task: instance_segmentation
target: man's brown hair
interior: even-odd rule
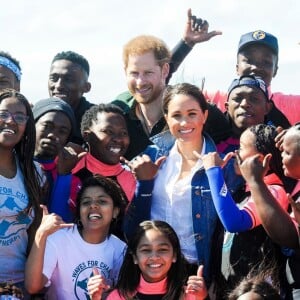
[[[148,52],[153,52],[154,56],[157,61],[158,65],[161,67],[166,63],[170,62],[171,55],[170,51],[165,42],[158,38],[154,36],[148,35],[141,35],[132,39],[126,44],[124,45],[123,50],[123,57],[124,67],[127,68],[129,55],[142,55]]]

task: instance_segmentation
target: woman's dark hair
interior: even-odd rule
[[[136,232],[128,242],[128,246],[120,272],[118,282],[115,288],[117,289],[120,295],[127,299],[134,299],[133,296],[135,293],[140,281],[141,272],[139,267],[136,263],[135,265],[133,256],[136,255],[138,245],[140,241],[144,236],[146,231],[153,229],[162,233],[171,243],[176,258],[176,262],[173,262],[167,276],[167,294],[161,299],[165,300],[170,299],[179,299],[182,294],[184,285],[187,278],[186,261],[181,252],[180,243],[176,233],[172,227],[168,223],[161,221],[145,221],[140,223]]]
[[[168,113],[168,108],[169,104],[175,96],[179,94],[193,97],[198,103],[203,113],[208,109],[208,105],[206,100],[201,90],[197,86],[187,83],[181,83],[171,86],[167,86],[164,92],[163,97],[163,103],[162,105],[163,113],[166,114]]]
[[[81,204],[82,196],[86,189],[90,187],[100,187],[111,197],[113,202],[113,206],[119,208],[119,213],[116,219],[110,224],[109,234],[114,233],[115,228],[118,223],[118,220],[122,220],[125,212],[125,208],[128,200],[124,197],[124,193],[121,189],[119,185],[112,179],[96,174],[89,177],[83,181],[82,186],[77,195],[76,201],[75,222],[79,223],[79,229],[81,225],[80,218],[80,208]]]
[[[0,92],[0,102],[5,99],[10,98],[14,98],[20,101],[25,107],[27,116],[29,117],[26,126],[23,136],[19,142],[15,145],[14,150],[18,158],[19,165],[24,178],[24,183],[28,196],[28,204],[25,210],[27,214],[31,208],[34,209],[35,217],[32,226],[36,229],[41,219],[41,212],[40,205],[42,197],[41,183],[42,181],[39,173],[38,173],[33,159],[34,155],[35,143],[36,137],[35,124],[30,104],[24,95],[12,89],[2,89]]]
[[[276,147],[275,138],[278,133],[275,126],[263,124],[257,124],[259,125],[254,125],[248,128],[250,132],[254,134],[256,138],[255,145],[258,151],[264,155],[265,155],[271,152],[272,156],[269,163],[270,171],[276,174],[282,181],[287,191],[291,192],[295,184],[295,180],[292,179],[285,176],[284,174],[282,162],[281,151]]]
[[[17,155],[21,171],[24,177],[24,181],[25,185],[28,195],[29,200],[27,208],[27,212],[30,208],[34,208],[36,214],[40,210],[39,206],[41,197],[41,190],[40,186],[41,180],[40,176],[37,171],[33,160],[34,154],[36,134],[35,128],[35,124],[30,104],[24,95],[12,89],[2,89],[0,92],[0,102],[5,99],[10,98],[14,98],[20,101],[25,107],[26,113],[29,118],[27,122],[24,134],[19,143],[15,145],[14,150]]]

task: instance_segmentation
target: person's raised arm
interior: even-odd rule
[[[197,17],[193,15],[191,9],[188,9],[187,14],[187,19],[185,25],[182,39],[179,42],[173,49],[170,64],[170,69],[169,74],[165,82],[168,83],[173,73],[177,70],[179,66],[192,49],[195,44],[207,41],[213,37],[217,35],[221,35],[223,32],[215,30],[208,32],[209,25],[207,21]]]
[[[220,219],[226,231],[233,232],[240,232],[248,230],[252,228],[253,226],[252,218],[247,211],[238,207],[234,201],[229,190],[227,189],[225,181],[223,176],[222,167],[226,165],[228,161],[232,156],[234,154],[229,153],[222,159],[217,152],[211,152],[204,155],[196,155],[202,159],[203,163],[208,179],[213,201],[217,212]]]
[[[127,209],[124,219],[123,225],[123,229],[125,234],[128,239],[133,235],[140,222],[141,222],[150,218],[150,214],[152,201],[152,193],[154,182],[154,178],[156,175],[161,164],[167,158],[164,156],[159,158],[154,162],[152,162],[149,156],[144,154],[137,157],[130,161],[125,160],[127,159],[122,158],[123,162],[127,164],[135,175],[138,181],[137,182],[136,192],[134,197]]]
[[[273,241],[283,246],[291,248],[298,248],[299,246],[297,230],[290,216],[278,203],[269,190],[264,182],[263,178],[267,171],[271,154],[267,154],[262,163],[259,159],[259,155],[247,158],[243,162],[237,155],[237,159],[242,174],[247,182],[259,216],[261,220],[262,224],[266,231]]]
[[[49,235],[62,228],[69,227],[73,226],[73,224],[67,224],[63,222],[62,218],[57,215],[53,213],[49,214],[46,206],[41,205],[43,212],[43,216],[41,224],[37,230],[34,242],[31,249],[26,263],[25,272],[25,286],[28,292],[32,294],[39,292],[45,285],[47,283],[48,279],[43,273],[44,256],[46,245],[47,238]]]
[[[59,151],[57,161],[57,170],[58,172],[57,177],[53,185],[53,189],[51,193],[51,198],[49,210],[57,214],[62,217],[64,221],[69,222],[74,218],[69,205],[70,192],[71,188],[72,176],[71,172],[78,162],[86,153],[82,147],[76,144],[70,142],[64,147]]]

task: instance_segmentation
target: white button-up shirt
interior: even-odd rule
[[[182,158],[177,148],[177,143],[175,142],[166,160],[160,169],[155,179],[153,192],[152,195],[151,218],[153,220],[161,220],[166,222],[172,226],[179,238],[181,246],[181,249],[186,259],[191,263],[197,263],[198,259],[194,236],[192,212],[191,189],[191,182],[194,175],[203,165],[202,161],[200,158],[191,170],[190,174],[184,178],[178,179],[182,165]],[[204,140],[201,154],[204,154],[205,148],[205,140]]]

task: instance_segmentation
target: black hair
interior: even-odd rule
[[[276,127],[269,125],[263,124],[253,125],[253,126],[249,127],[249,131],[253,133],[256,137],[255,144],[257,150],[264,155],[271,153],[272,157],[270,161],[270,169],[275,173],[282,179],[283,174],[281,154],[280,150],[276,147],[275,138],[277,134]]]
[[[174,96],[180,94],[190,96],[194,98],[198,103],[203,113],[208,109],[208,105],[206,100],[201,90],[197,86],[187,83],[180,83],[173,86],[167,86],[164,92],[163,97],[163,103],[162,105],[163,113],[166,114],[168,113],[168,107]]]
[[[121,115],[124,119],[125,121],[124,113],[122,109],[116,105],[112,104],[107,104],[101,103],[98,105],[93,106],[86,111],[83,116],[81,122],[81,134],[83,135],[85,131],[89,129],[92,125],[92,122],[97,120],[97,114],[102,112],[109,113],[115,113]]]
[[[259,295],[266,300],[277,300],[281,299],[279,295],[280,285],[279,273],[278,266],[276,259],[273,257],[269,262],[265,262],[265,258],[258,267],[259,268],[254,267],[250,269],[249,273],[242,279],[228,295],[228,300],[237,300],[241,296],[249,292],[255,293]]]
[[[89,177],[83,181],[82,186],[77,195],[76,200],[75,222],[79,225],[79,230],[82,225],[80,221],[80,207],[82,196],[86,189],[90,187],[100,187],[111,197],[113,202],[113,206],[119,208],[119,213],[116,219],[111,222],[109,230],[109,234],[114,233],[114,231],[119,229],[115,227],[120,224],[118,224],[118,220],[122,220],[125,212],[125,208],[127,204],[127,200],[124,196],[124,192],[123,192],[118,184],[112,179],[103,176],[98,174],[96,174]]]
[[[271,284],[264,280],[262,280],[258,278],[250,278],[252,279],[244,278],[240,283],[228,296],[228,300],[236,300],[241,296],[249,292],[252,292],[257,294],[261,296],[263,298],[261,299],[270,300],[279,300],[281,299],[278,292]]]
[[[34,225],[37,226],[41,215],[41,210],[39,206],[42,198],[42,193],[40,185],[41,181],[40,175],[38,173],[33,159],[34,155],[36,135],[35,124],[30,104],[24,95],[12,89],[4,89],[0,91],[0,102],[7,98],[13,98],[17,99],[24,105],[26,109],[26,113],[29,118],[27,122],[24,134],[22,138],[19,143],[15,145],[14,150],[18,158],[20,168],[24,178],[24,183],[26,190],[28,194],[28,204],[25,210],[27,214],[32,207],[37,218],[34,218]]]
[[[187,279],[186,261],[181,251],[179,239],[173,228],[167,222],[154,220],[152,221],[145,221],[140,223],[135,233],[128,241],[128,246],[119,275],[118,282],[115,288],[117,289],[120,295],[129,300],[130,299],[135,299],[132,297],[135,293],[140,281],[141,271],[138,265],[134,263],[134,255],[136,255],[137,248],[141,239],[145,234],[146,231],[153,229],[162,233],[170,242],[173,248],[176,260],[172,265],[167,275],[167,292],[162,299],[164,300],[171,299],[179,299],[183,292],[183,287]]]
[[[68,60],[79,65],[87,74],[88,75],[89,75],[90,69],[89,63],[85,57],[75,52],[71,51],[64,51],[55,55],[52,61],[52,63],[58,60]]]
[[[281,152],[277,146],[276,148],[275,138],[278,133],[275,126],[263,124],[257,124],[259,125],[254,125],[248,128],[250,132],[254,134],[256,138],[255,142],[255,146],[258,151],[264,155],[270,154],[271,152],[272,156],[269,163],[270,171],[276,174],[280,178],[284,185],[285,189],[289,192],[292,190],[295,184],[295,180],[291,179],[284,175]]]
[[[269,282],[266,280],[270,280],[270,277],[266,277],[264,273],[261,273],[254,276],[246,277],[241,280],[239,284],[235,287],[233,291],[230,292],[228,296],[228,300],[236,300],[243,295],[249,292],[251,292],[255,293],[259,295],[265,300],[280,300],[281,298],[278,289],[275,287]]]

